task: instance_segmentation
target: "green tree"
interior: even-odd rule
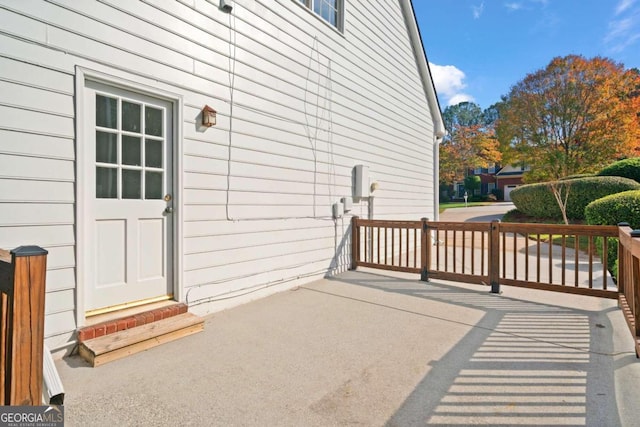
[[[464,182],[465,190],[468,191],[469,196],[473,195],[475,190],[479,190],[481,186],[481,180],[479,176],[473,175],[468,175],[464,180]]]
[[[483,112],[479,105],[471,102],[461,102],[461,103],[447,107],[443,113],[443,120],[446,128],[450,133],[461,127],[480,125],[484,123]]]

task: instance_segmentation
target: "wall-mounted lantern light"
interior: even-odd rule
[[[217,111],[207,105],[205,105],[205,106],[202,110],[202,125],[206,127],[210,127],[216,125],[217,117],[216,119]]]

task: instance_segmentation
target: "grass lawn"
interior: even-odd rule
[[[468,202],[465,206],[465,202],[440,202],[439,207],[439,212],[442,213],[445,209],[454,208],[463,208],[466,206],[470,207],[473,206],[479,206],[490,205],[494,203],[492,202]]]

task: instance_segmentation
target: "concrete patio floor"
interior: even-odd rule
[[[503,294],[490,294],[487,287],[439,281],[419,282],[416,275],[388,274],[363,270],[348,272],[209,316],[204,332],[93,369],[75,356],[57,362],[66,391],[65,408],[67,426],[122,425],[318,426],[341,425],[520,425],[637,426],[640,413],[637,397],[640,383],[640,362],[635,356],[631,336],[615,301],[502,286]]]

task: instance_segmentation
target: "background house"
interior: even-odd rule
[[[496,174],[500,169],[500,165],[492,164],[485,168],[480,167],[467,169],[467,176],[478,176],[480,179],[480,188],[474,190],[472,195],[470,191],[468,193],[469,197],[474,196],[488,196],[497,188],[496,177],[495,179]],[[458,181],[453,184],[451,192],[454,198],[458,199],[463,197],[466,190],[465,187],[464,181]]]
[[[502,193],[504,201],[511,201],[510,192],[514,189],[523,184],[522,178],[526,171],[530,170],[530,166],[518,165],[507,165],[500,169],[496,176],[497,187]]]
[[[72,349],[76,331],[94,313],[166,298],[186,302],[195,313],[209,313],[344,270],[348,265],[349,216],[403,219],[437,218],[438,140],[445,132],[410,0],[363,1],[321,0],[227,0],[225,10],[214,0],[182,0],[26,1],[0,0],[0,248],[36,243],[48,250],[45,336],[51,350]],[[205,126],[205,105],[217,111],[215,126]],[[356,165],[362,183],[354,190]]]
[[[474,191],[472,195],[479,196],[488,196],[494,193],[499,200],[511,201],[510,192],[515,188],[523,184],[523,176],[526,171],[530,170],[529,166],[512,165],[502,166],[494,164],[486,168],[479,167],[468,170],[468,176],[480,176],[481,183],[480,188]],[[454,198],[458,199],[463,197],[465,192],[464,182],[454,182],[452,193]]]

